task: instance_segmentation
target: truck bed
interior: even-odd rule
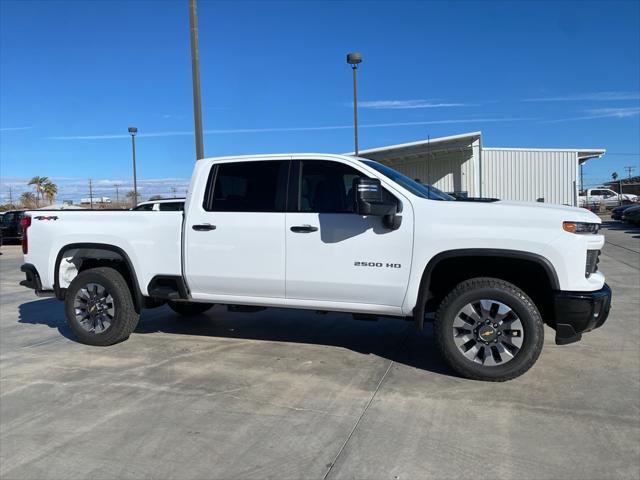
[[[31,218],[31,225],[28,230],[28,252],[25,256],[25,262],[40,265],[47,265],[46,271],[39,271],[43,289],[52,289],[54,285],[56,264],[60,263],[59,287],[67,287],[64,277],[64,258],[59,255],[68,248],[98,248],[102,243],[125,253],[137,275],[141,293],[146,296],[148,283],[154,275],[182,275],[181,254],[182,212],[178,211],[157,212],[153,211],[81,210],[37,210],[26,212]]]

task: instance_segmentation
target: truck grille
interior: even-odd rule
[[[585,277],[589,278],[591,274],[595,273],[597,271],[597,267],[599,260],[600,250],[587,250],[586,260]]]

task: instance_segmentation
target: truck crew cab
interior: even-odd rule
[[[391,316],[412,320],[420,330],[427,314],[435,312],[434,331],[439,349],[450,366],[463,377],[499,382],[521,375],[535,363],[543,347],[544,323],[555,329],[558,345],[578,341],[582,334],[602,325],[609,313],[611,293],[596,265],[605,238],[598,233],[600,218],[584,209],[546,204],[532,204],[501,201],[473,202],[458,201],[432,187],[423,185],[378,162],[350,156],[313,154],[209,158],[196,162],[184,211],[46,211],[28,212],[23,221],[24,285],[64,301],[69,325],[81,342],[93,345],[109,345],[125,340],[135,329],[141,310],[167,303],[174,311],[187,315],[203,313],[214,304],[283,307]]]

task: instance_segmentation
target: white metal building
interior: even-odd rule
[[[551,149],[529,148],[504,148],[482,147],[482,132],[472,132],[459,135],[429,139],[421,141],[364,150],[359,152],[360,156],[379,161],[425,183],[429,183],[446,192],[466,192],[469,196],[498,198],[505,200],[538,201],[561,204],[576,205],[579,186],[579,166],[591,158],[598,158],[605,154],[605,149]]]

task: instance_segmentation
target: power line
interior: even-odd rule
[[[627,172],[628,178],[631,178],[632,175],[631,175],[634,170],[635,170],[635,166],[625,166],[624,168]]]

